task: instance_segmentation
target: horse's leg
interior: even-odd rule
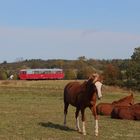
[[[81,109],[82,121],[82,123],[83,135],[86,135],[85,122],[85,113],[84,115],[85,109]]]
[[[89,109],[91,109],[93,116],[94,114],[95,124],[95,136],[98,136],[98,116],[96,110],[96,105],[94,105]]]
[[[79,110],[80,109],[76,108],[75,116],[76,120],[76,129],[78,132],[82,132],[81,131],[79,123]]]
[[[69,103],[68,105],[68,103],[64,103],[64,126],[66,126],[66,117],[68,110]]]

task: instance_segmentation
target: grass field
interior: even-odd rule
[[[94,120],[91,113],[89,109],[86,110],[86,123],[87,135],[83,136],[75,131],[75,117],[74,119],[75,108],[70,105],[69,110],[67,117],[67,128],[63,127],[63,91],[64,87],[68,81],[59,81],[0,81],[0,140],[95,140],[139,140],[140,138],[140,121],[119,120],[111,119],[110,117],[100,116],[99,119],[99,136],[97,137],[94,136]],[[129,92],[118,88],[104,87],[103,90],[103,98],[101,102],[111,102],[127,95]],[[134,93],[136,102],[140,102],[140,93]]]

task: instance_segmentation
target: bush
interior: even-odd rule
[[[6,80],[7,79],[7,75],[6,72],[2,71],[0,71],[0,80]]]
[[[85,68],[78,70],[77,77],[79,79],[85,79],[89,78],[89,76],[95,72],[92,68],[88,67],[86,68]]]
[[[65,70],[65,79],[69,80],[74,79],[78,78],[77,77],[76,71],[72,69],[67,69],[69,70]]]

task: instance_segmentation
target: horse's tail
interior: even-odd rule
[[[66,101],[66,90],[67,90],[65,85],[63,97],[64,101],[65,104]]]
[[[69,88],[73,85],[72,84],[71,82],[67,84],[64,89],[64,102],[66,102],[66,97],[68,93]]]
[[[64,89],[64,96],[63,94],[64,98],[63,96],[64,102],[65,104],[66,102],[67,89],[69,85],[70,84],[67,84]]]
[[[69,102],[68,104],[67,99],[67,88],[68,84],[67,84],[64,89],[64,96],[63,94],[64,98],[63,96],[64,102],[64,113],[65,117],[64,120],[64,124],[66,124],[66,115],[68,111]]]

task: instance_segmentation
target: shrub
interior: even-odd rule
[[[6,80],[7,79],[7,75],[6,72],[2,71],[0,71],[0,80]]]

